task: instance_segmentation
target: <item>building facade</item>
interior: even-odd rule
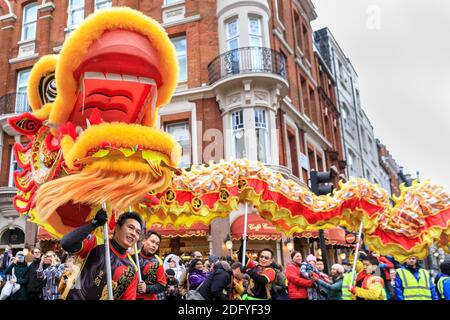
[[[32,245],[38,230],[20,218],[12,207],[11,201],[14,191],[11,178],[16,162],[11,152],[13,143],[22,139],[9,128],[6,119],[12,115],[27,110],[26,85],[31,67],[42,55],[58,53],[65,39],[85,17],[94,11],[113,6],[130,6],[159,21],[166,30],[176,49],[180,68],[178,87],[170,104],[160,109],[157,126],[175,136],[184,151],[180,166],[185,167],[214,160],[246,157],[251,160],[261,162],[301,184],[307,185],[310,170],[334,170],[337,176],[346,174],[337,97],[335,93],[336,77],[326,62],[314,49],[311,23],[317,16],[311,1],[251,0],[247,1],[141,0],[98,0],[24,1],[18,0],[0,2],[0,59],[6,62],[0,65],[1,150],[2,172],[0,179],[1,185],[0,218],[0,236],[4,230],[14,227],[26,233],[25,245]],[[224,241],[245,211],[243,206],[226,218],[214,220],[206,234],[190,231],[189,237],[170,236],[166,241],[169,248],[182,251],[199,246],[199,236],[204,238],[205,253],[227,254]],[[258,239],[267,243],[253,243],[254,249],[270,245],[276,253],[277,261],[287,260],[286,237],[272,235]],[[314,240],[307,240],[308,250],[318,250]],[[254,214],[253,208],[249,208],[249,213]],[[271,230],[268,223],[264,229]]]
[[[358,84],[358,76],[353,66],[328,28],[324,28],[314,32],[314,42],[324,60],[336,79],[337,85],[337,95],[339,110],[341,114],[343,143],[345,151],[345,157],[347,164],[347,172],[348,176],[364,178],[374,183],[380,184],[385,190],[390,190],[390,186],[389,177],[380,164],[379,160],[378,149],[372,125],[362,107],[360,90]]]

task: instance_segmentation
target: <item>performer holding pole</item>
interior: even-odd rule
[[[106,272],[108,295],[108,300],[114,300],[113,289],[112,281],[111,264],[111,259],[109,245],[108,223],[107,219],[103,226],[103,232],[105,252],[105,260]],[[102,203],[102,209],[107,212],[107,208],[106,203]]]
[[[360,224],[358,235],[357,242],[353,264],[351,277],[350,280],[350,287],[354,286],[353,285],[356,273],[356,266],[358,259],[359,252],[361,243],[362,233],[363,221],[364,217],[363,217]]]
[[[107,283],[111,283],[113,298],[119,300],[135,300],[136,298],[138,284],[137,267],[128,251],[138,241],[143,225],[141,216],[134,212],[124,212],[117,220],[112,239],[108,241],[106,224],[108,217],[105,210],[100,209],[93,220],[89,223],[73,230],[61,239],[61,245],[64,250],[70,253],[76,254],[83,260],[82,269],[77,280],[73,283],[68,284],[70,290],[65,298],[75,300],[107,300],[112,296]],[[103,243],[94,232],[99,226],[105,226],[105,243]],[[110,268],[112,278],[108,279],[108,268]]]
[[[247,235],[247,231],[248,213],[248,202],[245,202],[244,217],[244,228],[243,239],[243,243],[242,262],[242,266],[245,266],[246,254]]]

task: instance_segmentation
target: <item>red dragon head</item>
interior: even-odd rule
[[[108,10],[101,10],[90,16],[74,31],[64,43],[59,56],[44,56],[32,69],[28,90],[29,99],[33,111],[10,119],[11,126],[31,139],[31,143],[26,147],[16,145],[16,155],[23,170],[15,174],[18,191],[15,201],[16,208],[22,212],[29,212],[32,221],[45,226],[49,231],[58,236],[85,222],[102,203],[107,203],[112,207],[120,210],[144,201],[150,192],[163,190],[169,185],[181,155],[180,147],[173,137],[155,128],[158,108],[169,102],[177,83],[178,67],[175,49],[165,31],[156,21],[133,9],[116,7]]]

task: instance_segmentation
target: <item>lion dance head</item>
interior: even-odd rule
[[[173,137],[155,127],[158,109],[170,101],[177,83],[178,67],[175,50],[165,31],[156,21],[133,9],[116,7],[108,10],[101,10],[90,16],[74,31],[64,43],[60,55],[43,56],[32,69],[28,86],[28,94],[32,112],[9,119],[9,123],[15,130],[29,138],[31,142],[27,146],[15,145],[15,155],[22,170],[15,172],[15,183],[19,190],[14,202],[18,212],[29,213],[31,221],[44,226],[54,235],[61,236],[72,228],[84,223],[104,203],[121,210],[153,198],[151,194],[165,189],[169,185],[181,155],[181,149]]]

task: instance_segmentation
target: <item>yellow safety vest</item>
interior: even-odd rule
[[[440,294],[442,299],[445,300],[444,291],[444,281],[449,280],[450,280],[450,277],[441,277],[438,282],[437,286],[439,293]]]
[[[413,274],[409,271],[405,269],[396,269],[397,273],[401,280],[403,285],[403,292],[404,300],[432,300],[432,297],[430,285],[430,276],[429,272],[423,269],[419,269],[419,280],[417,281]]]
[[[342,300],[352,300],[352,294],[349,290],[351,286],[350,285],[351,276],[351,272],[348,272],[344,274],[342,286]],[[356,275],[355,273],[355,277],[354,281],[356,279]]]

